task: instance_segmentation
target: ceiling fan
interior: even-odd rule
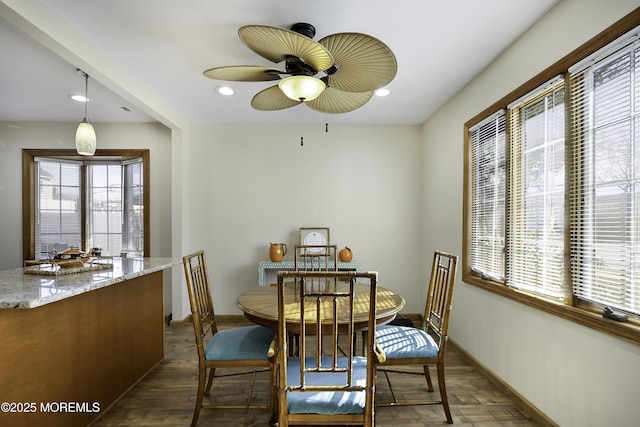
[[[336,114],[349,112],[362,106],[368,102],[376,89],[383,87],[393,80],[397,71],[397,63],[394,54],[383,42],[369,35],[358,33],[338,33],[322,38],[317,42],[313,40],[316,31],[313,25],[306,23],[295,23],[290,30],[273,26],[257,25],[242,26],[238,31],[240,39],[255,53],[275,63],[284,62],[284,70],[271,67],[245,65],[216,67],[204,71],[204,76],[218,80],[249,82],[276,81],[280,83],[261,91],[254,96],[251,102],[252,108],[263,111],[274,111],[288,108],[304,103],[311,108],[320,112]]]

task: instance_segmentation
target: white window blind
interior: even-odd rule
[[[48,258],[54,251],[62,251],[72,246],[77,248],[81,247],[82,238],[81,221],[81,199],[80,182],[81,164],[72,162],[50,161],[43,159],[35,159],[35,214],[35,245],[37,258]]]
[[[472,174],[471,193],[471,255],[471,269],[485,279],[504,280],[505,211],[506,169],[506,136],[504,111],[500,111],[488,119],[469,129]]]
[[[509,114],[510,126],[510,170],[508,208],[507,285],[553,298],[570,297],[563,292],[564,276],[564,212],[565,166],[564,146],[565,142],[565,93],[563,78],[557,78],[510,106]]]
[[[570,76],[571,127],[570,132],[573,140],[574,184],[570,193],[571,231],[571,271],[574,293],[578,298],[640,314],[640,151],[640,72],[640,49],[635,37],[628,37],[617,44],[616,49],[608,48],[606,54],[589,60],[590,65],[577,68]]]

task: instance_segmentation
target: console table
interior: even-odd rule
[[[260,261],[258,264],[258,281],[259,287],[269,283],[275,283],[277,279],[276,280],[277,271],[295,270],[294,260],[286,261],[287,260],[279,262],[265,261]],[[344,262],[338,261],[337,265],[337,269],[341,271],[361,271],[361,263],[358,261]],[[299,261],[298,265],[299,269],[303,269],[305,265]],[[329,269],[334,268],[334,264],[331,260],[329,263]]]

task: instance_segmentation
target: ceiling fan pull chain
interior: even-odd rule
[[[325,123],[325,133],[328,133],[328,123]]]
[[[301,134],[300,141],[300,146],[303,146],[304,127],[304,109],[300,111],[300,136]]]

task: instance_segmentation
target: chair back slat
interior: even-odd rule
[[[296,245],[294,255],[294,264],[296,271],[337,271],[337,245]]]
[[[452,304],[453,291],[455,282],[456,268],[458,257],[441,251],[435,251],[431,272],[427,299],[423,321],[423,329],[427,332],[433,334],[438,337],[440,346],[444,345],[448,339],[448,330],[449,320]],[[441,350],[441,354],[445,353]]]
[[[196,337],[196,345],[202,361],[204,359],[205,343],[207,335],[212,336],[217,332],[217,328],[209,279],[204,252],[202,250],[183,257],[183,262],[189,297],[193,324]]]
[[[355,279],[349,279],[348,284],[342,284],[342,288],[338,285],[337,278],[312,277],[310,278],[300,278],[296,286],[301,308],[299,321],[301,326],[301,337],[310,329],[314,331],[315,347],[314,365],[308,369],[306,362],[307,356],[306,340],[300,340],[300,387],[306,387],[306,373],[334,372],[333,373],[346,373],[348,386],[352,385],[352,359],[354,352],[352,339],[347,340],[346,349],[339,347],[338,339],[340,331],[340,319],[346,320],[346,336],[353,338],[353,296]],[[338,367],[338,358],[342,350],[347,360],[347,367]],[[330,356],[331,363],[327,366],[325,356]],[[330,337],[329,346],[324,341],[324,337]],[[310,310],[313,317],[306,315]],[[319,329],[316,325],[323,325]]]

